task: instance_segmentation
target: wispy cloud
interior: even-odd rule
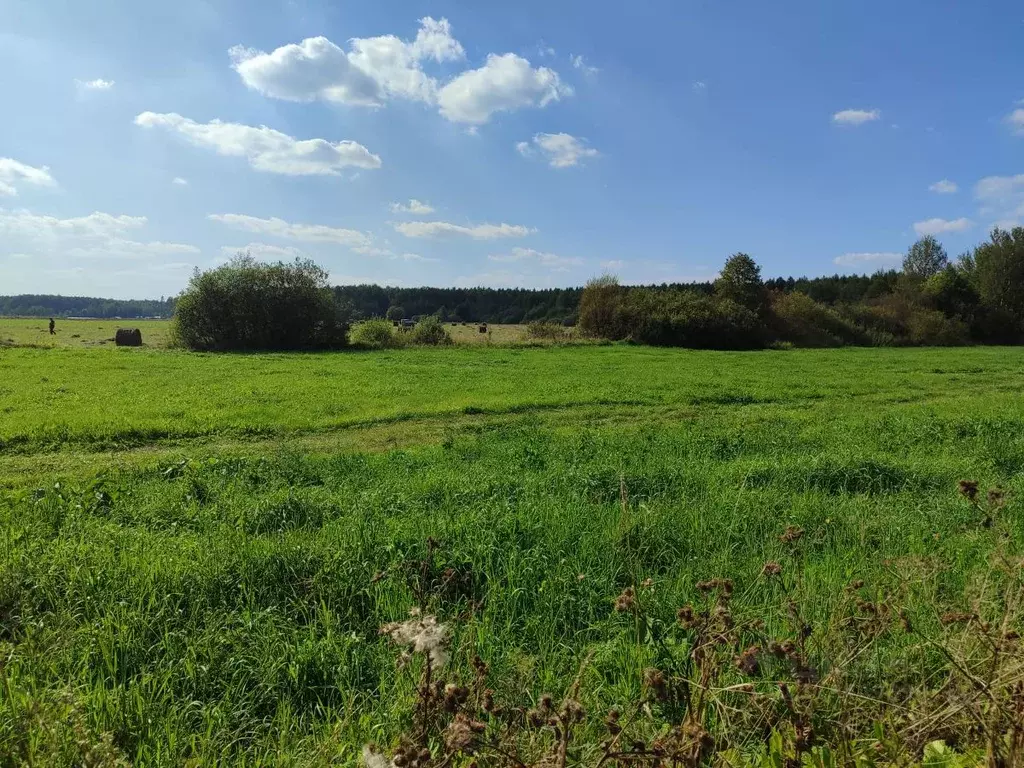
[[[951,233],[957,233],[965,231],[973,226],[973,222],[967,218],[961,218],[953,220],[948,220],[940,218],[933,218],[926,220],[917,222],[913,225],[915,233],[920,236],[931,235],[937,235]]]
[[[114,80],[107,80],[100,78],[86,81],[76,79],[75,82],[77,86],[80,90],[93,91],[104,91],[112,89],[115,84]]]
[[[877,109],[866,110],[858,109],[847,109],[835,113],[832,117],[832,120],[835,124],[845,126],[859,126],[869,122],[879,120],[882,115],[881,111]]]
[[[895,264],[900,262],[903,258],[902,254],[894,252],[854,252],[840,255],[833,259],[833,263],[838,266],[851,267],[864,267],[872,265],[876,265]]]
[[[443,221],[426,222],[412,221],[392,224],[395,230],[407,237],[428,239],[450,237],[466,237],[478,240],[488,240],[501,238],[524,237],[537,231],[521,225],[499,224],[483,224],[472,226],[465,226]]]
[[[957,192],[959,188],[956,183],[947,179],[943,179],[929,186],[929,191],[930,191],[940,194],[952,194]]]

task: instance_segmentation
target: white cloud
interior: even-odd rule
[[[562,83],[557,73],[546,67],[533,68],[528,60],[512,53],[502,55],[490,54],[483,67],[461,73],[439,90],[438,98],[441,114],[453,122],[480,124],[488,122],[494,113],[528,107],[541,107],[572,94],[572,89]]]
[[[952,194],[958,191],[958,185],[954,182],[947,179],[943,179],[929,186],[929,191],[941,194]]]
[[[500,263],[529,262],[554,271],[568,271],[569,267],[581,266],[585,263],[583,259],[575,257],[562,257],[552,253],[541,252],[533,249],[518,247],[514,247],[509,254],[497,254],[488,256],[489,260]]]
[[[75,80],[76,85],[82,90],[103,91],[109,90],[115,85],[115,81],[99,78],[89,81]]]
[[[224,156],[245,157],[255,170],[295,176],[304,175],[338,175],[341,169],[352,167],[373,169],[381,167],[381,158],[371,153],[366,147],[353,141],[330,142],[324,139],[298,140],[288,135],[264,126],[256,127],[214,120],[208,123],[199,123],[175,113],[161,114],[146,111],[135,118],[135,124],[147,128],[164,128],[180,135],[193,145],[213,150]]]
[[[585,74],[589,76],[595,75],[599,73],[600,69],[596,67],[588,65],[582,55],[570,55],[570,60],[574,68],[581,71]]]
[[[1015,110],[1006,117],[1006,121],[1014,133],[1018,135],[1024,136],[1024,108]]]
[[[403,253],[393,256],[392,258],[403,260],[405,261],[429,263],[434,262],[439,262],[440,259],[430,257],[426,257],[413,253]]]
[[[947,220],[940,218],[933,218],[928,220],[917,222],[913,225],[916,234],[920,236],[962,232],[972,227],[974,223],[969,219],[965,218],[961,218],[954,220]]]
[[[546,157],[551,167],[558,168],[565,168],[579,165],[582,160],[599,156],[599,152],[586,146],[585,141],[566,133],[551,134],[547,133],[537,133],[533,139],[533,146],[527,142],[517,142],[516,147],[517,151],[524,156],[530,156],[535,152],[535,148]]]
[[[696,92],[702,92],[706,90],[707,86],[705,82],[701,81],[695,81],[692,85],[692,89]]]
[[[463,59],[465,54],[461,44],[452,36],[449,21],[426,17],[420,20],[420,28],[414,41],[406,42],[393,35],[351,39],[348,53],[325,37],[308,38],[299,43],[282,46],[269,53],[237,46],[228,51],[235,69],[248,87],[270,97],[293,101],[321,100],[363,106],[380,106],[391,98],[404,98],[432,104],[436,101],[438,82],[422,70],[422,62],[429,60],[440,62]]]
[[[426,222],[413,221],[393,224],[395,230],[409,238],[426,238],[467,237],[478,240],[487,240],[510,237],[524,237],[537,231],[520,225],[498,224],[484,224],[473,226],[464,226],[442,221]]]
[[[182,186],[187,186],[189,182],[185,179],[181,177],[174,177],[171,182],[173,185]]]
[[[247,254],[259,260],[292,260],[306,256],[303,251],[293,246],[280,246],[257,242],[252,242],[243,246],[222,246],[219,251],[224,260],[229,259],[239,254]]]
[[[974,193],[981,206],[980,215],[995,219],[995,225],[1005,229],[1019,226],[1024,217],[1024,173],[1013,176],[992,176],[981,179],[975,186]]]
[[[893,264],[901,262],[903,257],[902,254],[893,252],[854,252],[844,254],[834,258],[833,263],[838,266],[852,267],[888,264]]]
[[[848,109],[835,113],[832,117],[833,122],[839,125],[854,126],[858,126],[881,118],[881,111],[877,109],[868,110]]]
[[[17,161],[11,158],[0,157],[0,196],[14,196],[18,194],[16,184],[24,183],[29,185],[41,187],[55,187],[56,183],[49,171],[48,167],[44,166],[37,168]]]
[[[605,261],[602,261],[600,265],[602,269],[607,270],[615,270],[620,269],[625,266],[626,261],[620,260],[609,260]]]
[[[96,212],[85,216],[65,219],[23,211],[0,210],[0,248],[9,247],[13,252],[30,253],[37,257],[59,258],[63,264],[69,259],[123,259],[199,253],[199,249],[191,245],[158,241],[142,242],[130,239],[127,234],[146,226],[147,218]]]
[[[365,233],[355,230],[308,224],[293,224],[276,217],[266,219],[240,214],[210,214],[207,218],[235,229],[305,242],[338,244],[354,248],[371,246],[371,238]]]
[[[390,204],[390,210],[395,213],[406,213],[414,215],[425,215],[435,212],[434,208],[428,204],[415,199],[411,199],[406,203],[400,203],[396,202]]]

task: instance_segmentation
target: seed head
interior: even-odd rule
[[[629,612],[635,607],[635,590],[631,587],[627,587],[616,599],[614,603],[614,611],[621,613]]]
[[[691,629],[696,626],[698,622],[698,618],[692,606],[688,604],[680,608],[677,613],[677,619],[679,624],[686,629]]]
[[[645,670],[644,675],[644,684],[658,701],[664,701],[668,699],[668,687],[666,678],[663,672],[655,668],[650,668]]]
[[[978,481],[966,480],[961,480],[958,485],[959,491],[962,495],[970,501],[975,501],[978,495],[979,489],[979,485]]]
[[[780,541],[784,543],[794,543],[802,538],[805,532],[803,528],[793,525],[789,525],[780,537]]]
[[[759,660],[761,649],[759,646],[753,645],[734,658],[734,663],[738,670],[744,674],[751,676],[758,674],[759,670]]]

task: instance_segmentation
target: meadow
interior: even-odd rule
[[[786,657],[814,670],[791,707],[777,668],[726,661],[704,724],[730,755],[756,754],[775,732],[838,734],[879,754],[890,733],[919,760],[925,743],[942,738],[967,754],[986,745],[969,706],[952,707],[951,658],[977,678],[963,633],[943,617],[997,611],[1004,635],[1022,629],[1016,604],[1024,529],[1018,503],[1024,465],[1024,351],[1016,348],[791,350],[733,353],[613,346],[448,348],[322,354],[204,355],[150,347],[123,350],[62,336],[57,349],[35,345],[33,321],[0,321],[0,364],[0,765],[355,765],[368,742],[389,746],[418,723],[424,661],[405,661],[380,628],[418,608],[444,624],[451,679],[470,680],[479,655],[495,699],[545,708],[543,694],[576,699],[597,718],[554,765],[599,764],[601,717],[639,702],[631,728],[651,745],[673,717],[666,686],[650,675],[690,640],[670,639],[678,608],[691,605],[729,614],[744,633],[798,643]],[[526,751],[569,740],[558,723],[523,737]],[[981,497],[973,502],[957,491],[960,480],[978,481]],[[792,716],[816,686],[815,717]],[[1000,666],[1000,685],[1016,684],[1024,674]],[[739,694],[765,706],[737,705]],[[463,766],[469,757],[431,763]]]

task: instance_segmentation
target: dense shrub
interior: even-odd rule
[[[530,339],[556,341],[561,340],[566,338],[566,330],[561,324],[549,321],[535,321],[528,324],[526,331],[526,336]]]
[[[408,335],[410,343],[418,345],[428,345],[433,346],[453,344],[451,337],[439,319],[434,316],[429,316],[420,320]]]
[[[297,260],[293,263],[263,264],[246,255],[240,255],[221,267],[193,275],[184,293],[178,298],[172,328],[172,338],[177,344],[193,350],[216,351],[299,350],[339,348],[345,345],[348,315],[336,302],[328,284],[328,273],[309,260]]]
[[[765,328],[755,312],[730,300],[706,296],[688,291],[657,291],[637,289],[626,294],[620,308],[620,325],[632,341],[651,345],[719,349],[748,349],[762,347],[766,341]]]
[[[865,343],[868,337],[855,323],[844,317],[834,309],[815,301],[805,294],[796,292],[792,293],[776,293],[771,296],[770,305],[773,327],[778,337],[804,347],[830,347]]]
[[[962,346],[970,343],[970,335],[968,325],[960,320],[947,317],[941,312],[935,310],[919,309],[911,314],[907,324],[909,338],[910,342],[916,345],[931,346]]]
[[[353,345],[365,349],[390,349],[402,347],[406,342],[406,335],[401,332],[396,332],[391,320],[373,319],[357,323],[351,329],[350,340]]]

